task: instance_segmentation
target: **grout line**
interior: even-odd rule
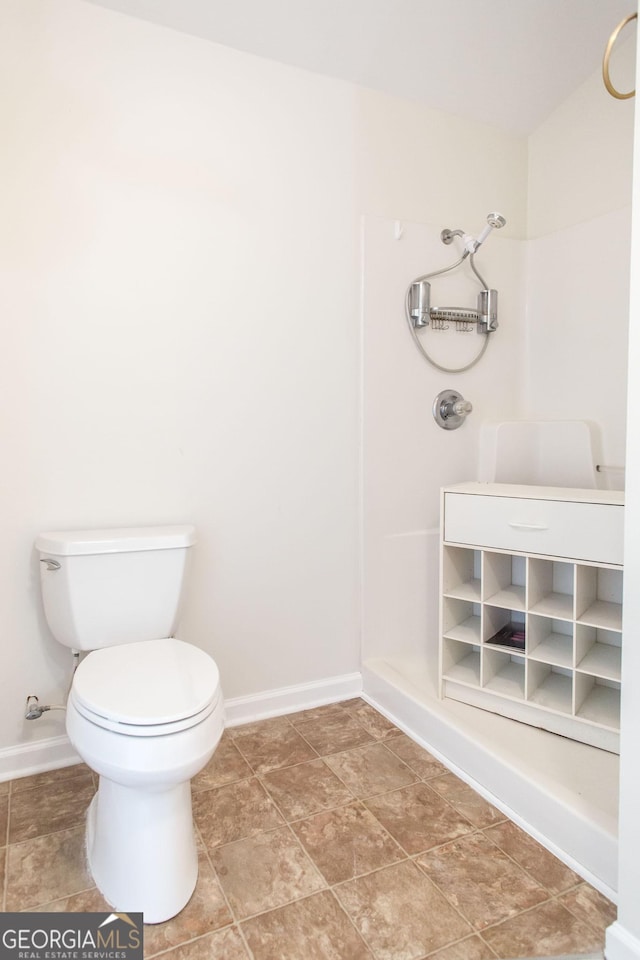
[[[511,921],[532,912],[548,903],[558,900],[556,896],[551,896],[546,900],[533,905],[522,910],[516,914],[504,918],[482,928],[482,933],[488,930],[493,929],[509,921]],[[596,931],[587,923],[571,914],[580,923],[582,927],[586,927],[591,932],[599,936],[604,946],[604,938],[601,931]],[[479,933],[480,931],[475,931]],[[557,895],[561,896],[562,894]]]
[[[290,832],[320,879],[325,884],[324,888],[294,898],[278,905],[241,918],[237,916],[227,896],[226,892],[211,858],[209,849],[197,827],[198,834],[205,849],[208,861],[218,882],[226,903],[233,918],[233,923],[237,928],[246,947],[250,958],[255,957],[249,946],[241,926],[245,922],[267,914],[320,893],[330,891],[330,886],[319,869],[311,859],[298,839],[286,822],[274,828],[259,832],[261,836],[288,828]],[[244,841],[252,837],[248,836],[223,844],[216,845],[215,849]]]
[[[449,898],[445,892],[440,887],[435,880],[428,875],[426,871],[415,858],[413,861],[423,876],[444,899],[445,901],[460,917],[470,928],[472,933],[478,933],[471,919],[465,915],[461,908]],[[471,935],[468,932],[464,939]]]
[[[15,912],[42,912],[41,908],[45,906],[67,900],[71,898],[98,889],[93,882],[92,885],[82,889],[66,895],[62,897],[58,897],[26,906],[21,907]]]
[[[428,960],[438,954],[442,950],[447,950],[453,947],[461,944],[474,937],[478,937],[486,948],[490,951],[493,956],[499,960],[498,956],[491,946],[483,940],[479,932],[475,930],[472,934],[468,934],[461,938],[439,947],[425,955],[420,960]],[[553,958],[549,958],[549,960],[553,960]]]
[[[196,833],[201,845],[204,850],[207,861],[217,882],[232,919],[232,925],[236,928],[247,951],[248,957],[254,960],[254,956],[247,943],[243,932],[240,927],[239,921],[230,902],[211,857],[209,848],[205,841],[199,828],[194,819],[193,824],[195,834]],[[222,927],[218,929],[226,929]]]
[[[578,889],[583,886],[591,886],[580,877],[577,883],[573,884],[565,889],[560,891],[553,891],[542,882],[536,879],[530,871],[503,848],[498,842],[491,837],[487,837],[499,850],[521,870],[525,873],[528,878],[547,893],[547,901],[558,900],[562,897],[571,892]],[[599,930],[595,929],[592,924],[577,915],[565,904],[559,904],[565,907],[579,922],[584,923],[586,922],[596,933],[600,934]],[[481,828],[481,832],[486,836],[486,830],[490,829],[494,824],[489,827]],[[563,861],[558,861],[564,866]],[[533,843],[538,843],[534,839]]]
[[[67,831],[77,829],[79,825],[73,826],[68,825],[55,830],[52,830],[47,833],[38,834],[34,836],[12,841],[13,842],[7,844],[7,848],[18,846],[22,844],[28,843],[54,836]],[[87,809],[81,813],[82,818],[86,816]]]
[[[602,931],[595,926],[591,921],[580,916],[572,910],[570,906],[565,903],[560,903],[559,905],[565,908],[580,924],[585,925],[601,938],[603,936]],[[558,901],[567,894],[576,891],[582,886],[591,887],[586,881],[580,881],[582,882],[572,887],[553,896],[552,899]],[[606,927],[610,924],[606,923]]]
[[[365,945],[370,951],[374,959],[378,958],[378,953],[369,942],[364,935],[358,928],[355,923],[355,922],[340,899],[338,893],[332,885],[329,890],[339,908],[345,916],[355,931],[357,936],[362,940]]]

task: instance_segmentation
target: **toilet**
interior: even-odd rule
[[[80,757],[99,775],[99,787],[88,810],[86,840],[88,861],[95,883],[107,902],[118,912],[143,912],[145,923],[160,923],[179,913],[191,897],[197,880],[198,862],[192,817],[190,779],[206,765],[218,745],[224,724],[218,667],[208,654],[174,636],[189,554],[195,542],[194,526],[174,526],[43,533],[37,538],[45,616],[55,638],[63,645],[86,654],[76,670],[67,703],[66,724],[68,736]]]

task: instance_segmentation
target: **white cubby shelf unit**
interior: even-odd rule
[[[441,694],[614,752],[619,750],[623,582],[622,555],[623,501],[621,492],[493,484],[468,483],[445,488],[442,497],[440,645]]]

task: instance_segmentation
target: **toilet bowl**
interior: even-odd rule
[[[77,670],[67,706],[67,733],[79,756],[100,776],[99,789],[88,812],[87,855],[93,877],[104,898],[119,911],[142,912],[146,923],[161,922],[176,914],[189,901],[197,880],[197,856],[192,822],[190,780],[211,758],[223,731],[223,712],[217,667],[211,658],[193,646],[168,638],[91,652]]]
[[[198,860],[192,819],[190,779],[206,765],[218,745],[224,726],[223,705],[218,668],[209,654],[172,636],[182,588],[187,550],[195,540],[191,526],[45,534],[38,539],[45,614],[55,637],[74,649],[89,651],[76,670],[67,703],[66,730],[79,756],[100,776],[98,789],[87,814],[87,857],[95,883],[107,902],[119,912],[141,912],[145,923],[160,923],[179,913],[191,897],[197,880]]]

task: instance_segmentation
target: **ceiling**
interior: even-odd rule
[[[424,103],[431,107],[524,133],[530,132],[589,75],[599,69],[606,41],[617,22],[636,9],[636,0],[89,0],[99,5],[241,50]],[[624,33],[635,33],[633,24]]]

